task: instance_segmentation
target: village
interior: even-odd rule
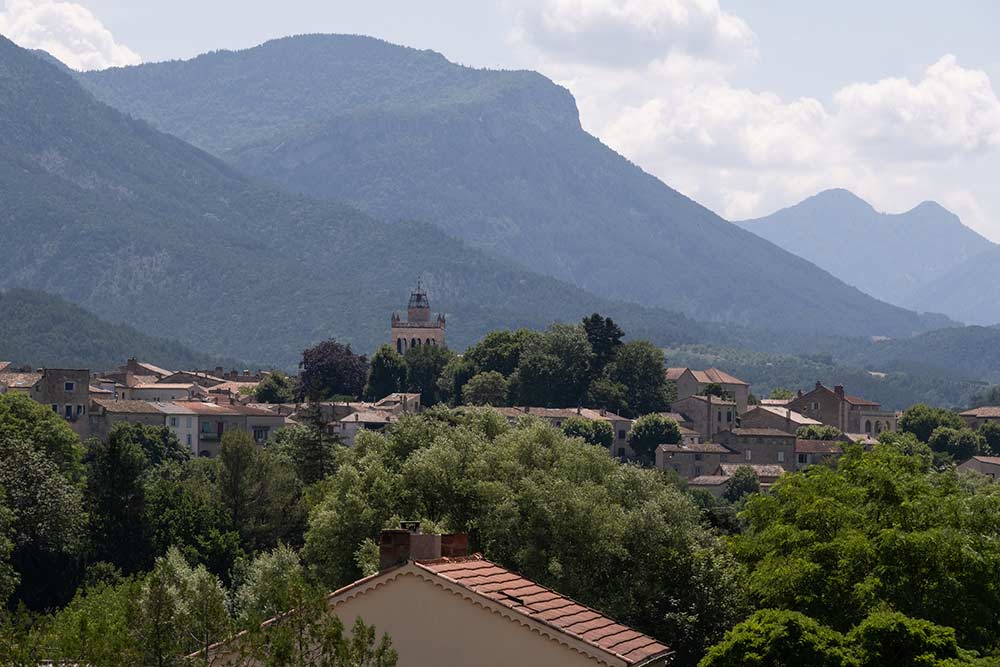
[[[131,357],[120,367],[107,370],[16,367],[0,360],[0,393],[22,393],[64,418],[79,438],[106,438],[119,421],[168,428],[194,457],[216,457],[224,434],[234,430],[247,432],[258,445],[264,445],[279,429],[305,423],[351,448],[359,431],[383,431],[404,416],[425,410],[419,393],[393,392],[373,400],[311,401],[268,403],[255,401],[254,391],[271,371],[210,369],[171,370]],[[716,368],[698,369],[667,367],[663,371],[674,398],[668,411],[655,413],[678,424],[679,441],[660,443],[655,449],[654,467],[677,474],[689,486],[722,496],[738,468],[750,468],[765,489],[783,474],[817,464],[834,464],[851,442],[870,448],[882,433],[897,431],[901,412],[884,411],[879,403],[846,393],[844,385],[828,387],[819,382],[788,397],[755,399],[748,383]],[[613,435],[608,454],[623,462],[640,462],[628,440],[635,420],[595,407],[558,408],[525,405],[492,407],[513,424],[523,418],[541,419],[556,428],[573,419],[607,423]],[[400,353],[422,345],[445,347],[446,318],[431,313],[427,293],[418,286],[411,294],[406,314],[392,313],[389,344]],[[1000,407],[986,406],[958,413],[969,428],[976,429],[989,422],[1000,423]],[[957,461],[959,470],[974,470],[993,478],[1000,470],[1000,457],[974,455],[966,461]]]

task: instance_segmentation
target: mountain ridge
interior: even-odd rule
[[[737,225],[813,262],[845,281],[876,297],[897,305],[950,314],[947,303],[913,298],[922,288],[993,245],[990,241],[962,223],[959,217],[934,201],[924,201],[901,213],[887,213],[878,211],[866,201],[847,190],[839,188],[823,191],[800,202],[760,218],[733,222]]]
[[[345,201],[383,220],[424,220],[479,249],[610,299],[681,311],[698,320],[769,329],[862,336],[906,336],[950,323],[940,317],[926,317],[874,300],[800,258],[730,223],[648,174],[581,129],[576,104],[568,90],[533,72],[478,70],[455,65],[442,56],[363,37],[314,35],[274,40],[247,50],[215,52],[192,59],[80,74],[77,78],[100,99],[212,152],[246,172],[294,192],[326,200]],[[737,289],[751,283],[758,288],[753,300],[737,297]]]

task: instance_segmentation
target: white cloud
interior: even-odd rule
[[[0,12],[0,32],[22,47],[45,50],[72,68],[79,70],[88,70],[141,63],[141,57],[126,46],[118,43],[110,31],[86,8],[76,3],[53,0],[6,0],[4,12]]]
[[[959,154],[976,152],[1000,146],[1000,103],[985,72],[960,67],[954,55],[946,55],[925,70],[924,77],[917,83],[898,78],[884,79],[872,84],[858,83],[847,86],[836,93],[835,100],[843,133],[852,138],[858,147],[887,158],[940,160]]]
[[[519,4],[515,13],[516,26],[513,36],[515,42],[537,49],[559,60],[621,66],[640,66],[665,57],[674,52],[688,53],[727,60],[741,58],[754,53],[755,36],[743,19],[722,10],[716,0],[528,0]]]

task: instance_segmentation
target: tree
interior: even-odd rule
[[[513,426],[494,410],[467,409],[406,417],[386,433],[365,433],[362,444],[344,452],[344,463],[323,486],[324,496],[312,509],[302,559],[329,590],[360,578],[366,548],[384,527],[405,516],[470,534],[470,549],[488,554],[491,560],[668,643],[679,655],[678,664],[689,664],[747,612],[744,573],[702,523],[701,513],[688,496],[659,472],[616,462],[605,449],[584,446],[538,419],[526,419]]]
[[[176,434],[169,428],[165,426],[156,426],[125,422],[118,422],[113,426],[109,436],[109,440],[128,440],[138,445],[145,457],[149,466],[154,467],[168,461],[182,463],[188,460],[191,455],[190,448],[181,444]]]
[[[666,411],[668,407],[667,384],[664,369],[665,362],[662,350],[648,341],[632,341],[618,346],[612,361],[607,365],[606,372],[611,381],[625,387],[625,394],[627,409],[625,416],[634,417],[650,413]]]
[[[144,475],[149,464],[143,449],[132,438],[134,424],[117,424],[106,442],[95,438],[88,441],[87,499],[91,514],[91,534],[96,558],[113,564],[130,574],[145,568],[150,557],[148,542],[148,527],[146,523]]]
[[[495,371],[507,377],[513,374],[519,364],[524,350],[541,337],[540,333],[524,329],[520,329],[516,331],[493,331],[489,333],[479,342],[468,349],[463,356],[474,368],[473,375],[480,372]]]
[[[277,404],[282,403],[290,403],[294,401],[296,396],[296,389],[295,384],[287,374],[277,370],[273,370],[265,374],[254,390],[253,395],[255,401],[261,403]]]
[[[594,377],[599,376],[607,364],[615,358],[621,345],[624,333],[614,322],[611,318],[607,318],[595,313],[583,319],[582,324],[594,355],[592,367]]]
[[[937,625],[928,621],[908,617],[901,613],[892,611],[878,611],[871,614],[848,633],[847,638],[858,657],[859,667],[892,667],[935,666],[947,663],[955,667],[965,664],[973,664],[970,654],[959,647],[954,629]]]
[[[218,477],[217,481],[221,502],[244,543],[256,549],[274,547],[280,539],[296,533],[303,518],[300,504],[301,486],[290,465],[284,464],[270,451],[259,449],[249,434],[243,431],[229,431],[224,434],[220,445]]]
[[[928,444],[934,452],[948,455],[955,462],[961,463],[978,454],[984,447],[984,440],[980,434],[968,428],[953,428],[945,426],[939,426],[933,431],[928,439]]]
[[[1000,423],[989,421],[982,425],[978,430],[979,434],[983,440],[984,451],[994,456],[1000,455]]]
[[[601,376],[592,381],[587,391],[587,403],[592,407],[608,410],[617,414],[626,414],[630,412],[628,401],[628,388],[624,385],[614,381],[606,376]]]
[[[137,624],[142,586],[140,581],[131,578],[117,583],[100,582],[80,588],[71,602],[54,614],[51,625],[44,631],[44,643],[49,651],[45,657],[55,664],[92,665],[96,667],[130,667],[143,664],[144,648]]]
[[[441,399],[451,405],[458,405],[463,402],[462,391],[467,382],[477,373],[474,365],[465,356],[454,356],[444,367],[436,383]]]
[[[371,401],[379,400],[393,393],[403,390],[406,379],[406,364],[403,357],[391,345],[381,345],[372,357],[365,389],[365,397]]]
[[[640,461],[647,465],[651,465],[654,461],[656,448],[662,444],[675,444],[680,443],[682,438],[679,426],[675,420],[659,414],[649,414],[641,417],[634,422],[627,436],[627,442]]]
[[[462,400],[465,405],[481,405],[502,406],[507,404],[508,383],[505,377],[496,371],[487,371],[476,375],[469,380],[462,389]]]
[[[898,422],[898,426],[901,431],[912,433],[922,442],[927,442],[935,428],[942,426],[958,429],[962,429],[965,425],[961,418],[956,413],[940,408],[934,408],[924,404],[917,404],[904,411]]]
[[[30,444],[44,452],[50,460],[57,464],[61,471],[75,480],[82,471],[83,448],[78,437],[67,424],[65,420],[49,408],[38,403],[20,392],[0,393],[0,438],[8,436]]]
[[[795,393],[786,388],[779,387],[772,389],[769,395],[769,399],[780,400],[790,400],[795,398]]]
[[[304,351],[300,365],[300,396],[312,401],[324,400],[334,396],[360,396],[364,389],[368,371],[368,362],[364,356],[354,354],[349,345],[344,345],[333,340],[326,340]]]
[[[222,505],[214,477],[219,466],[216,459],[198,458],[185,463],[161,466],[147,475],[145,485],[145,522],[148,526],[151,554],[163,554],[172,546],[177,547],[188,561],[206,566],[209,571],[218,576],[228,577],[233,565],[243,554],[240,535],[234,528],[228,514]]]
[[[910,445],[925,448],[910,434],[897,435],[888,443],[875,445],[869,452],[856,445],[848,445],[835,470],[822,465],[779,478],[768,493],[750,496],[741,515],[746,531],[729,539],[734,553],[750,570],[750,591],[759,606],[797,610],[844,633],[872,612],[888,607],[907,615],[954,628],[961,644],[977,650],[995,650],[1000,632],[1000,617],[979,610],[1000,608],[1000,582],[980,575],[1000,566],[1000,489],[990,484],[965,482],[953,469],[937,470],[930,465],[930,457]]]
[[[773,609],[765,609],[759,611],[727,632],[723,641],[711,648],[703,659],[698,663],[698,667],[855,667],[855,660],[844,636],[799,612]]]
[[[5,608],[10,597],[19,582],[19,576],[10,562],[14,547],[12,538],[14,517],[13,512],[5,505],[5,492],[0,486],[0,609]]]
[[[828,425],[820,424],[809,424],[798,428],[796,432],[796,437],[800,439],[833,441],[841,439],[843,435],[839,429]]]
[[[614,430],[609,422],[591,420],[580,417],[572,417],[563,421],[561,428],[567,436],[582,438],[590,444],[598,445],[610,450],[614,440]]]
[[[79,486],[67,478],[43,449],[29,442],[4,435],[0,437],[0,485],[5,491],[5,504],[11,514],[11,537],[14,547],[11,561],[21,580],[16,595],[31,609],[41,609],[63,604],[71,598],[77,582],[79,562],[83,549],[86,530],[86,514]]]
[[[512,390],[519,402],[528,405],[552,407],[574,407],[581,404],[591,380],[591,362],[593,355],[590,345],[582,326],[557,324],[552,326],[540,337],[532,341],[522,354],[518,368],[511,380]]]
[[[337,440],[318,429],[304,426],[292,426],[278,431],[268,444],[268,448],[276,452],[278,456],[290,462],[301,482],[307,486],[325,478],[334,472],[336,467]]]
[[[728,501],[734,503],[739,501],[749,495],[760,492],[760,485],[759,478],[755,470],[749,466],[739,466],[730,479],[723,496]]]
[[[258,554],[248,566],[234,594],[234,606],[241,624],[246,627],[263,622],[295,607],[293,586],[305,583],[306,574],[299,557],[295,550],[285,545],[280,545],[272,551]]]
[[[447,364],[454,357],[454,353],[444,347],[433,345],[418,345],[407,350],[405,357],[407,372],[407,391],[421,394],[422,405],[429,406],[434,405],[440,401],[442,397],[438,387],[438,380]]]

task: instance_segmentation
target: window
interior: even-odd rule
[[[53,411],[54,412],[58,414],[59,410],[58,405],[56,404],[52,404],[51,407]]]
[[[726,416],[727,422],[731,422],[732,420],[732,413],[731,411],[727,411]]]
[[[817,402],[813,402],[811,405],[811,409],[815,411],[819,410],[819,403]]]
[[[695,460],[698,461],[702,461],[703,459],[703,454],[700,453],[696,453],[695,456]]]
[[[621,447],[619,448],[618,449],[618,454],[619,458],[623,458],[624,459],[626,455],[625,452],[625,448]]]
[[[76,414],[78,417],[82,415],[83,414],[85,409],[83,405],[78,404],[77,406],[76,404]]]
[[[751,449],[746,449],[745,452],[745,460],[749,462],[752,458],[752,453]]]
[[[192,437],[190,433],[186,433],[186,443],[188,447],[191,447],[192,443]]]
[[[624,430],[619,430],[618,433],[618,439],[622,440],[626,439],[627,435],[626,431]]]
[[[721,424],[722,420],[722,412],[723,411],[719,410],[717,415],[717,419]]]
[[[561,427],[562,423],[560,420],[556,420],[558,421],[555,421],[555,426],[558,427],[556,428]]]
[[[799,464],[803,464],[807,463],[807,454],[803,453],[801,453],[797,455],[797,459]]]
[[[785,452],[779,450],[777,453],[777,461],[782,464],[785,460]]]
[[[192,424],[192,419],[189,415],[189,417],[186,417],[186,428],[191,428]]]
[[[177,427],[178,425],[178,419],[176,416],[173,416],[169,417],[169,425],[172,427]]]
[[[67,392],[71,392],[75,391],[75,383],[73,382],[65,382],[64,385],[64,390]]]
[[[697,476],[701,476],[702,472],[702,470],[701,466],[695,466],[694,469],[694,475]]]
[[[255,427],[253,430],[253,437],[256,442],[261,443],[267,440],[269,428],[265,427]]]
[[[211,431],[211,426],[210,422],[201,422],[201,432],[204,433],[210,433]]]
[[[73,406],[68,404],[64,406],[64,410],[65,417],[70,420],[73,416]]]

